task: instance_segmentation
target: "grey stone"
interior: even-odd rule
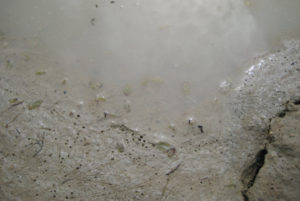
[[[300,194],[300,166],[299,168],[300,160],[300,148],[299,144],[300,140],[300,114],[299,105],[291,111],[287,111],[285,116],[272,119],[271,124],[270,134],[273,138],[272,142],[267,147],[268,153],[266,156],[264,164],[256,178],[255,183],[248,193],[249,200],[258,201],[262,200],[266,201],[277,200],[294,201],[299,200]]]

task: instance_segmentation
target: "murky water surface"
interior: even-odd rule
[[[132,126],[145,128],[149,126],[156,128],[176,125],[177,122],[187,122],[189,118],[200,119],[208,115],[204,108],[208,105],[213,104],[220,90],[220,83],[223,88],[234,88],[236,83],[254,58],[267,52],[276,50],[284,39],[299,38],[300,28],[300,0],[190,0],[117,0],[113,1],[101,0],[86,1],[80,0],[65,1],[59,0],[0,0],[0,30],[8,38],[16,42],[12,44],[6,44],[8,49],[15,50],[19,49],[34,52],[56,63],[59,69],[57,76],[65,75],[62,81],[68,85],[66,92],[80,104],[86,105],[94,103],[98,106],[96,111],[101,115],[105,113]],[[53,66],[41,66],[41,71],[46,71]]]

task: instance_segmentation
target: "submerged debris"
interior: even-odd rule
[[[168,149],[166,152],[169,158],[170,157],[171,157],[175,155],[176,154],[176,150],[175,147],[171,147],[173,148]]]
[[[43,102],[42,100],[38,100],[28,105],[28,109],[31,110],[39,108]]]
[[[103,87],[103,84],[100,82],[96,81],[89,81],[89,85],[91,89],[96,89],[94,90],[99,89]]]
[[[169,143],[160,141],[161,142],[156,143],[155,145],[159,150],[164,152],[171,148],[171,145]]]
[[[141,85],[145,87],[152,83],[153,84],[159,85],[163,84],[163,80],[159,77],[151,77],[153,78],[148,78],[144,79],[141,83]]]
[[[169,127],[174,133],[176,130],[176,128],[174,123],[171,123],[170,122]]]
[[[3,111],[4,112],[8,111],[10,109],[23,103],[25,101],[21,101],[16,98],[12,98],[14,99],[10,99],[8,102],[10,103],[10,107]]]
[[[125,96],[129,96],[131,93],[132,92],[130,86],[128,85],[126,85],[123,89],[122,91]]]
[[[199,128],[201,133],[204,133],[203,126],[202,125],[198,125],[198,129]]]
[[[90,24],[93,26],[95,26],[96,19],[94,18],[93,17],[90,21]]]
[[[126,100],[124,103],[123,107],[124,109],[127,113],[131,112],[131,108],[130,101]]]
[[[184,95],[189,95],[191,91],[191,88],[190,83],[186,82],[184,82],[182,86],[182,91]]]
[[[38,137],[35,141],[35,142],[29,144],[28,146],[31,146],[38,145],[38,149],[34,154],[32,157],[36,157],[42,150],[44,146],[45,134],[44,132],[42,135],[38,136]]]
[[[6,65],[8,68],[12,68],[13,66],[13,62],[9,59],[6,60]]]
[[[118,151],[119,152],[121,153],[124,152],[125,148],[124,148],[123,144],[119,143],[117,143],[116,148]]]
[[[164,142],[159,142],[155,144],[154,144],[159,150],[167,154],[168,157],[173,157],[176,153],[176,148],[169,144],[170,143]]]
[[[167,173],[165,174],[168,176],[175,172],[177,169],[178,171],[179,166],[180,168],[181,163],[180,163],[172,169]]]
[[[106,102],[107,100],[105,96],[101,95],[97,95],[95,100],[97,101],[95,102]]]
[[[14,99],[10,99],[9,102],[11,104],[15,104],[18,100],[18,98],[12,98]]]
[[[113,123],[112,125],[111,123],[111,128],[117,128],[121,130],[122,131],[129,132],[133,134],[137,134],[137,131],[130,128],[123,124],[117,124]]]
[[[188,120],[188,124],[191,125],[195,124],[194,123],[194,121],[193,117],[190,117]]]
[[[36,75],[43,75],[47,73],[43,71],[39,71],[34,74]]]
[[[64,78],[61,82],[62,85],[66,85],[69,80],[67,79],[69,78]]]
[[[114,118],[121,117],[117,115],[112,113],[106,112],[104,112],[104,116],[105,120],[107,118]]]
[[[25,101],[18,101],[13,104],[11,104],[10,108],[17,106],[23,103]]]

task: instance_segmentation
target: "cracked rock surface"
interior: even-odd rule
[[[57,67],[57,63],[48,60],[35,52],[14,47],[2,47],[0,58],[0,200],[9,201],[22,200],[90,200],[204,200],[211,201],[229,200],[233,201],[248,200],[296,200],[299,196],[299,135],[300,65],[300,41],[289,41],[283,50],[260,58],[248,71],[239,88],[228,90],[227,94],[219,95],[217,100],[206,105],[200,128],[197,122],[184,122],[174,129],[151,130],[151,124],[148,129],[140,130],[129,127],[122,119],[113,115],[106,114],[100,104],[89,98],[85,100],[85,105],[75,101],[72,95],[72,85],[64,81],[65,74]],[[94,94],[95,90],[86,88],[84,94]]]
[[[243,83],[233,95],[233,110],[235,115],[237,115],[240,127],[240,131],[248,133],[238,142],[242,157],[245,153],[255,153],[255,155],[250,154],[251,156],[247,162],[243,161],[246,165],[241,175],[241,181],[244,187],[242,193],[245,201],[250,200],[296,200],[299,195],[299,177],[300,173],[297,167],[299,156],[299,151],[294,147],[299,147],[299,125],[299,118],[296,111],[299,103],[300,91],[300,81],[299,64],[297,65],[299,58],[299,44],[295,43],[293,48],[289,48],[282,52],[278,52],[261,59],[257,64],[252,66],[248,71]],[[290,178],[292,174],[294,178],[295,182],[287,182]],[[280,186],[276,191],[274,185]],[[293,156],[287,156],[289,151]],[[279,157],[278,160],[274,160],[279,156],[283,156],[283,158]],[[290,45],[294,43],[287,44]]]
[[[249,200],[257,201],[286,200],[298,200],[300,196],[300,189],[299,191],[300,183],[300,148],[299,144],[300,140],[300,105],[291,105],[294,106],[287,111],[284,117],[275,117],[271,122],[270,134],[273,138],[272,142],[268,146],[268,153],[266,156],[264,164],[256,178],[255,183],[249,191],[248,196]]]

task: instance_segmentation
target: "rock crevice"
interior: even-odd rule
[[[257,176],[260,170],[263,166],[265,161],[265,157],[268,152],[266,148],[265,146],[265,148],[259,151],[256,155],[253,163],[249,166],[243,171],[241,180],[244,186],[242,193],[244,200],[244,201],[248,201],[249,199],[247,194],[249,189],[253,186]]]

